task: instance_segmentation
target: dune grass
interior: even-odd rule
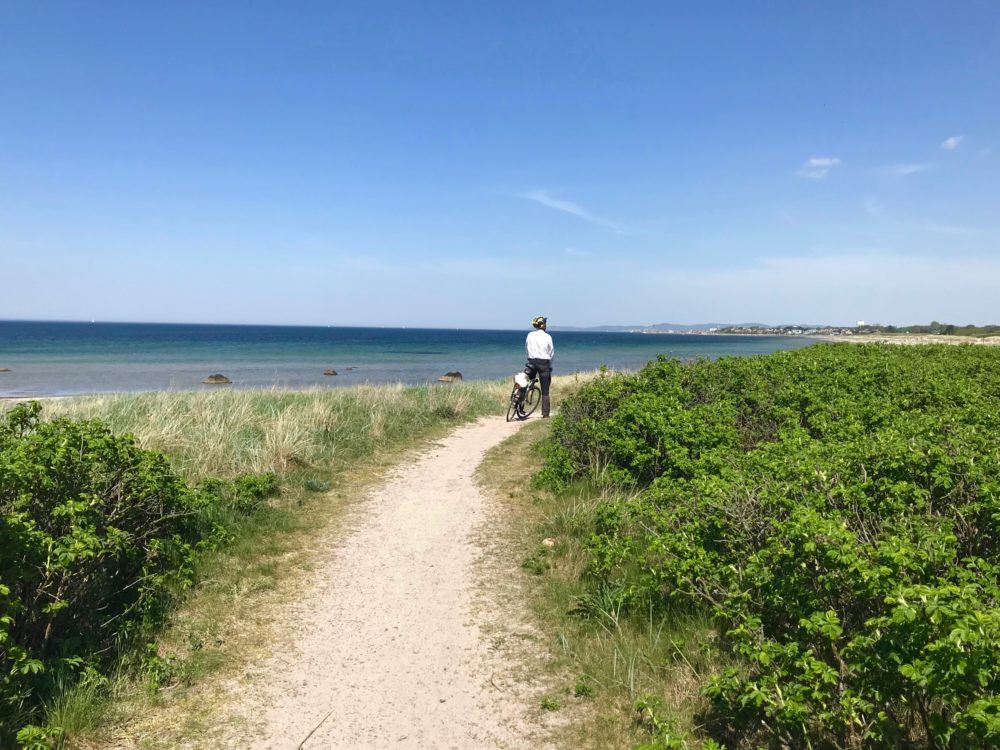
[[[334,470],[348,467],[384,447],[402,443],[439,425],[465,421],[482,415],[499,413],[505,406],[508,386],[500,382],[476,382],[459,384],[418,386],[391,385],[297,391],[265,390],[229,390],[100,395],[56,400],[46,403],[45,412],[48,417],[98,418],[108,423],[115,433],[132,433],[144,447],[167,453],[176,469],[192,481],[274,471],[280,475],[310,466]]]
[[[84,396],[45,401],[44,414],[47,418],[60,417],[104,420],[116,434],[132,433],[144,448],[165,452],[176,470],[194,483],[209,478],[226,478],[272,471],[282,476],[313,468],[328,473],[351,469],[380,451],[412,443],[439,429],[487,415],[505,413],[511,387],[509,380],[405,386],[401,384],[356,386],[336,389],[174,391]],[[597,373],[581,373],[554,377],[551,390],[554,408],[583,384],[596,377]]]

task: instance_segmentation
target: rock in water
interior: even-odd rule
[[[10,372],[10,369],[5,367],[0,367],[0,372]]]
[[[231,384],[231,380],[225,376],[221,374],[212,374],[206,378],[201,382],[204,384]]]
[[[438,382],[445,382],[450,383],[464,380],[461,373],[457,371],[453,372],[449,372],[442,376],[438,378]]]
[[[323,374],[326,376],[337,376],[338,372],[334,369],[330,368],[331,369],[326,369]]]

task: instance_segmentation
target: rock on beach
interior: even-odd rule
[[[231,384],[231,380],[225,376],[217,373],[208,376],[201,382],[204,384],[216,385]]]

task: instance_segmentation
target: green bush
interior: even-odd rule
[[[219,508],[248,515],[278,487],[274,475],[241,478],[228,482],[209,482],[196,492],[174,473],[164,455],[139,448],[131,436],[115,436],[100,421],[41,420],[38,402],[14,407],[0,418],[0,746],[7,746],[20,729],[23,743],[46,734],[43,730],[26,729],[56,685],[111,662],[124,647],[148,636],[161,620],[172,597],[191,583],[195,550],[200,544],[211,543],[219,534]]]
[[[1000,744],[1000,586],[1000,352],[984,348],[851,346],[843,344],[753,358],[682,364],[660,359],[638,374],[594,382],[555,421],[543,478],[557,489],[582,476],[642,489],[635,498],[601,507],[593,530],[589,574],[595,591],[616,589],[639,611],[705,610],[716,618],[720,647],[732,667],[704,686],[713,710],[705,718],[713,736],[731,747],[992,747]]]
[[[172,472],[164,456],[139,449],[131,439],[115,437],[99,422],[60,420],[41,422],[38,402],[13,408],[0,421],[0,648],[0,707],[1,741],[6,741],[37,705],[56,674],[80,669],[159,618],[168,593],[189,581],[192,544],[199,536],[198,497]]]

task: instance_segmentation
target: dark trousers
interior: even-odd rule
[[[529,377],[533,377],[537,374],[539,381],[541,392],[542,417],[548,417],[550,412],[550,399],[549,395],[552,373],[551,360],[545,359],[531,358],[528,362],[525,368],[525,372]]]

